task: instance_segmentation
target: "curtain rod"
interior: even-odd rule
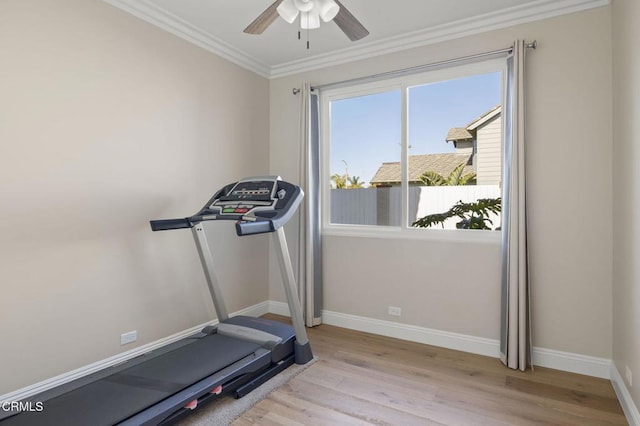
[[[443,66],[491,56],[497,56],[503,54],[509,54],[513,51],[513,47],[509,47],[503,49],[470,55],[412,67],[403,69],[380,73],[368,76],[344,80],[336,82],[319,85],[310,87],[314,90],[324,89],[343,85],[356,83],[407,74],[415,73]],[[526,44],[527,48],[537,49],[537,41]],[[295,95],[299,93],[300,89],[294,87],[293,94]]]

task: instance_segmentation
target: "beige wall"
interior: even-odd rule
[[[637,46],[640,39],[640,3],[636,0],[614,0],[613,5],[614,98],[613,113],[614,126],[613,187],[614,212],[613,245],[613,357],[616,367],[624,379],[627,365],[634,375],[634,386],[631,388],[626,384],[634,400],[636,407],[640,407],[640,264],[640,227],[638,223],[640,208],[640,118],[640,51]]]
[[[183,216],[195,213],[217,188],[242,176],[268,172],[268,81],[97,0],[3,0],[0,4],[0,280],[0,395],[116,354],[135,346],[119,346],[120,333],[138,330],[138,344],[148,343],[210,320],[214,314],[189,230],[153,234],[148,223],[150,219]],[[264,301],[269,293],[263,277],[269,267],[262,255],[267,248],[267,238],[237,239],[231,226],[215,229],[217,242],[225,242],[225,252],[216,251],[230,312]],[[240,252],[253,262],[251,269],[241,265]]]
[[[297,110],[299,99],[290,93],[304,81],[320,84],[506,47],[516,39],[538,40],[539,50],[530,53],[528,64],[528,168],[530,215],[534,346],[600,357],[610,358],[612,345],[611,166],[612,147],[611,98],[611,8],[605,7],[351,63],[277,79],[271,81],[270,155],[272,172],[298,176]],[[498,243],[489,244],[337,237],[326,237],[324,247],[325,309],[372,318],[392,320],[386,313],[387,305],[403,307],[403,321],[415,325],[495,339],[499,336],[499,280],[500,248]],[[284,301],[279,281],[272,268],[270,297]],[[595,170],[598,178],[588,180],[573,178]]]
[[[267,81],[98,1],[6,0],[0,3],[0,202],[0,283],[3,293],[0,303],[2,353],[0,394],[121,352],[118,335],[136,328],[141,345],[206,321],[214,316],[189,232],[150,233],[148,219],[191,214],[219,186],[245,175],[270,171],[295,181],[298,175],[297,124],[298,99],[290,93],[304,81],[320,84],[504,47],[517,38],[537,39],[540,47],[529,59],[528,106],[531,249],[534,313],[534,342],[536,346],[602,357],[612,357],[612,227],[611,14],[607,7],[288,77]],[[387,320],[387,305],[403,306],[402,322],[487,338],[498,338],[499,244],[491,244],[339,237],[325,238],[325,309]],[[626,365],[640,372],[638,342],[637,241],[633,218],[639,200],[626,195],[635,191],[638,123],[638,55],[632,46],[639,37],[630,17],[638,17],[638,4],[630,0],[615,0],[613,9],[616,47],[616,123],[615,168],[616,189],[615,243],[613,356],[622,374]],[[229,251],[215,250],[231,311],[270,299],[284,300],[274,261],[270,262],[270,292],[261,284],[268,263],[258,260],[268,244],[266,238],[236,239],[230,227],[216,226],[213,230]],[[581,176],[585,170],[599,170],[598,178],[580,187],[567,176]],[[258,262],[251,268],[242,267],[237,255],[241,252]],[[290,244],[295,247],[296,224],[286,227]],[[580,141],[580,151],[567,141]],[[399,280],[393,268],[404,271]]]

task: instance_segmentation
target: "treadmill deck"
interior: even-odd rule
[[[194,338],[192,342],[142,362],[134,362],[134,365],[50,399],[43,401],[43,412],[24,412],[1,421],[2,426],[25,425],[63,425],[67,426],[112,425],[123,421],[141,411],[187,388],[195,383],[240,360],[252,356],[260,345],[216,334],[212,334],[199,338]],[[263,363],[257,363],[255,371],[263,367]]]

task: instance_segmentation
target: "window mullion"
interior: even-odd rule
[[[401,91],[401,210],[401,218],[400,225],[402,229],[408,228],[409,185],[409,181],[408,146],[408,88],[406,84],[403,84]]]

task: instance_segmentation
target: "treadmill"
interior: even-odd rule
[[[246,178],[223,187],[195,215],[185,218],[150,221],[152,231],[160,231],[191,228],[219,322],[216,326],[208,326],[196,334],[135,358],[36,395],[20,402],[22,411],[0,412],[0,425],[54,425],[75,426],[172,424],[203,403],[227,395],[241,397],[294,363],[305,364],[313,358],[306,332],[283,227],[293,216],[303,197],[302,189],[275,176]],[[229,317],[214,270],[210,248],[204,232],[205,221],[234,220],[238,237],[272,232],[293,326],[261,318],[242,316]]]

